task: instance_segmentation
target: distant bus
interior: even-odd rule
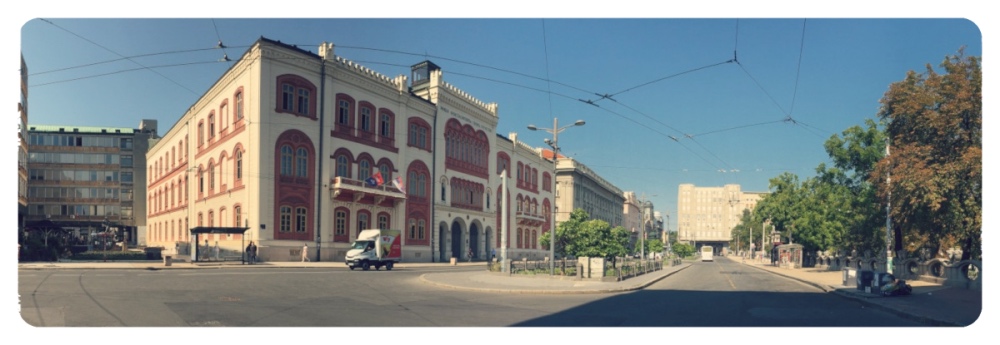
[[[702,246],[701,249],[701,254],[702,260],[703,262],[708,261],[713,261],[713,247],[711,246]]]

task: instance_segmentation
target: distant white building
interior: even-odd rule
[[[697,187],[692,184],[680,184],[678,192],[677,233],[679,242],[701,245],[712,245],[718,250],[728,248],[733,228],[740,223],[743,210],[752,210],[765,193],[757,192],[742,192],[739,184],[728,184],[721,187]]]

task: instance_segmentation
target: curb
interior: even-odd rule
[[[885,297],[877,295],[866,296],[840,290],[828,285],[815,283],[762,268],[750,265],[759,270],[767,272],[804,283],[818,288],[827,293],[832,293],[839,296],[861,302],[865,306],[891,313],[898,316],[930,326],[938,326],[963,327],[963,325],[953,322],[936,319],[930,317],[911,314],[900,310],[871,301],[873,299]]]
[[[467,287],[432,281],[425,277],[429,274],[421,274],[419,278],[421,282],[440,287],[458,290],[491,293],[524,294],[596,294],[615,293],[633,291],[643,289],[661,280],[685,269],[691,266],[689,264],[643,283],[632,286],[619,288],[607,289],[577,290],[551,289],[546,290],[532,289],[512,289],[490,288]]]

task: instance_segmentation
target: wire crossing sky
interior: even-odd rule
[[[163,134],[261,36],[315,52],[321,42],[333,42],[335,54],[387,76],[410,75],[409,67],[427,59],[442,67],[445,80],[482,101],[499,103],[499,135],[516,132],[525,144],[545,148],[546,133],[528,131],[526,125],[585,120],[587,124],[560,134],[560,152],[584,163],[623,190],[648,194],[658,211],[675,215],[678,185],[718,186],[739,183],[744,191],[768,191],[768,180],[786,171],[807,179],[818,165],[829,161],[822,144],[827,138],[876,116],[880,99],[891,83],[904,79],[908,70],[922,72],[965,47],[965,54],[981,56],[983,39],[978,23],[966,19],[738,18],[701,19],[637,18],[565,18],[449,19],[391,18],[273,19],[195,18],[183,19],[127,18],[75,19],[54,17],[29,19],[20,29],[20,46],[29,70],[29,124],[136,127],[141,119],[157,119]]]

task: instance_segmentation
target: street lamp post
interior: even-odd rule
[[[568,128],[575,126],[582,126],[586,122],[582,120],[578,120],[571,125],[560,128],[558,125],[558,118],[553,118],[553,128],[540,128],[530,123],[527,127],[531,131],[542,130],[553,135],[551,140],[545,138],[545,143],[552,147],[553,151],[553,161],[554,165],[553,176],[553,186],[555,187],[556,178],[555,174],[558,166],[558,155],[559,151],[558,140],[558,134]],[[557,226],[555,215],[552,216],[553,226],[550,230],[550,250],[549,257],[550,275],[554,275],[555,270],[554,259],[555,237],[555,233]],[[554,188],[552,193],[555,193]]]

